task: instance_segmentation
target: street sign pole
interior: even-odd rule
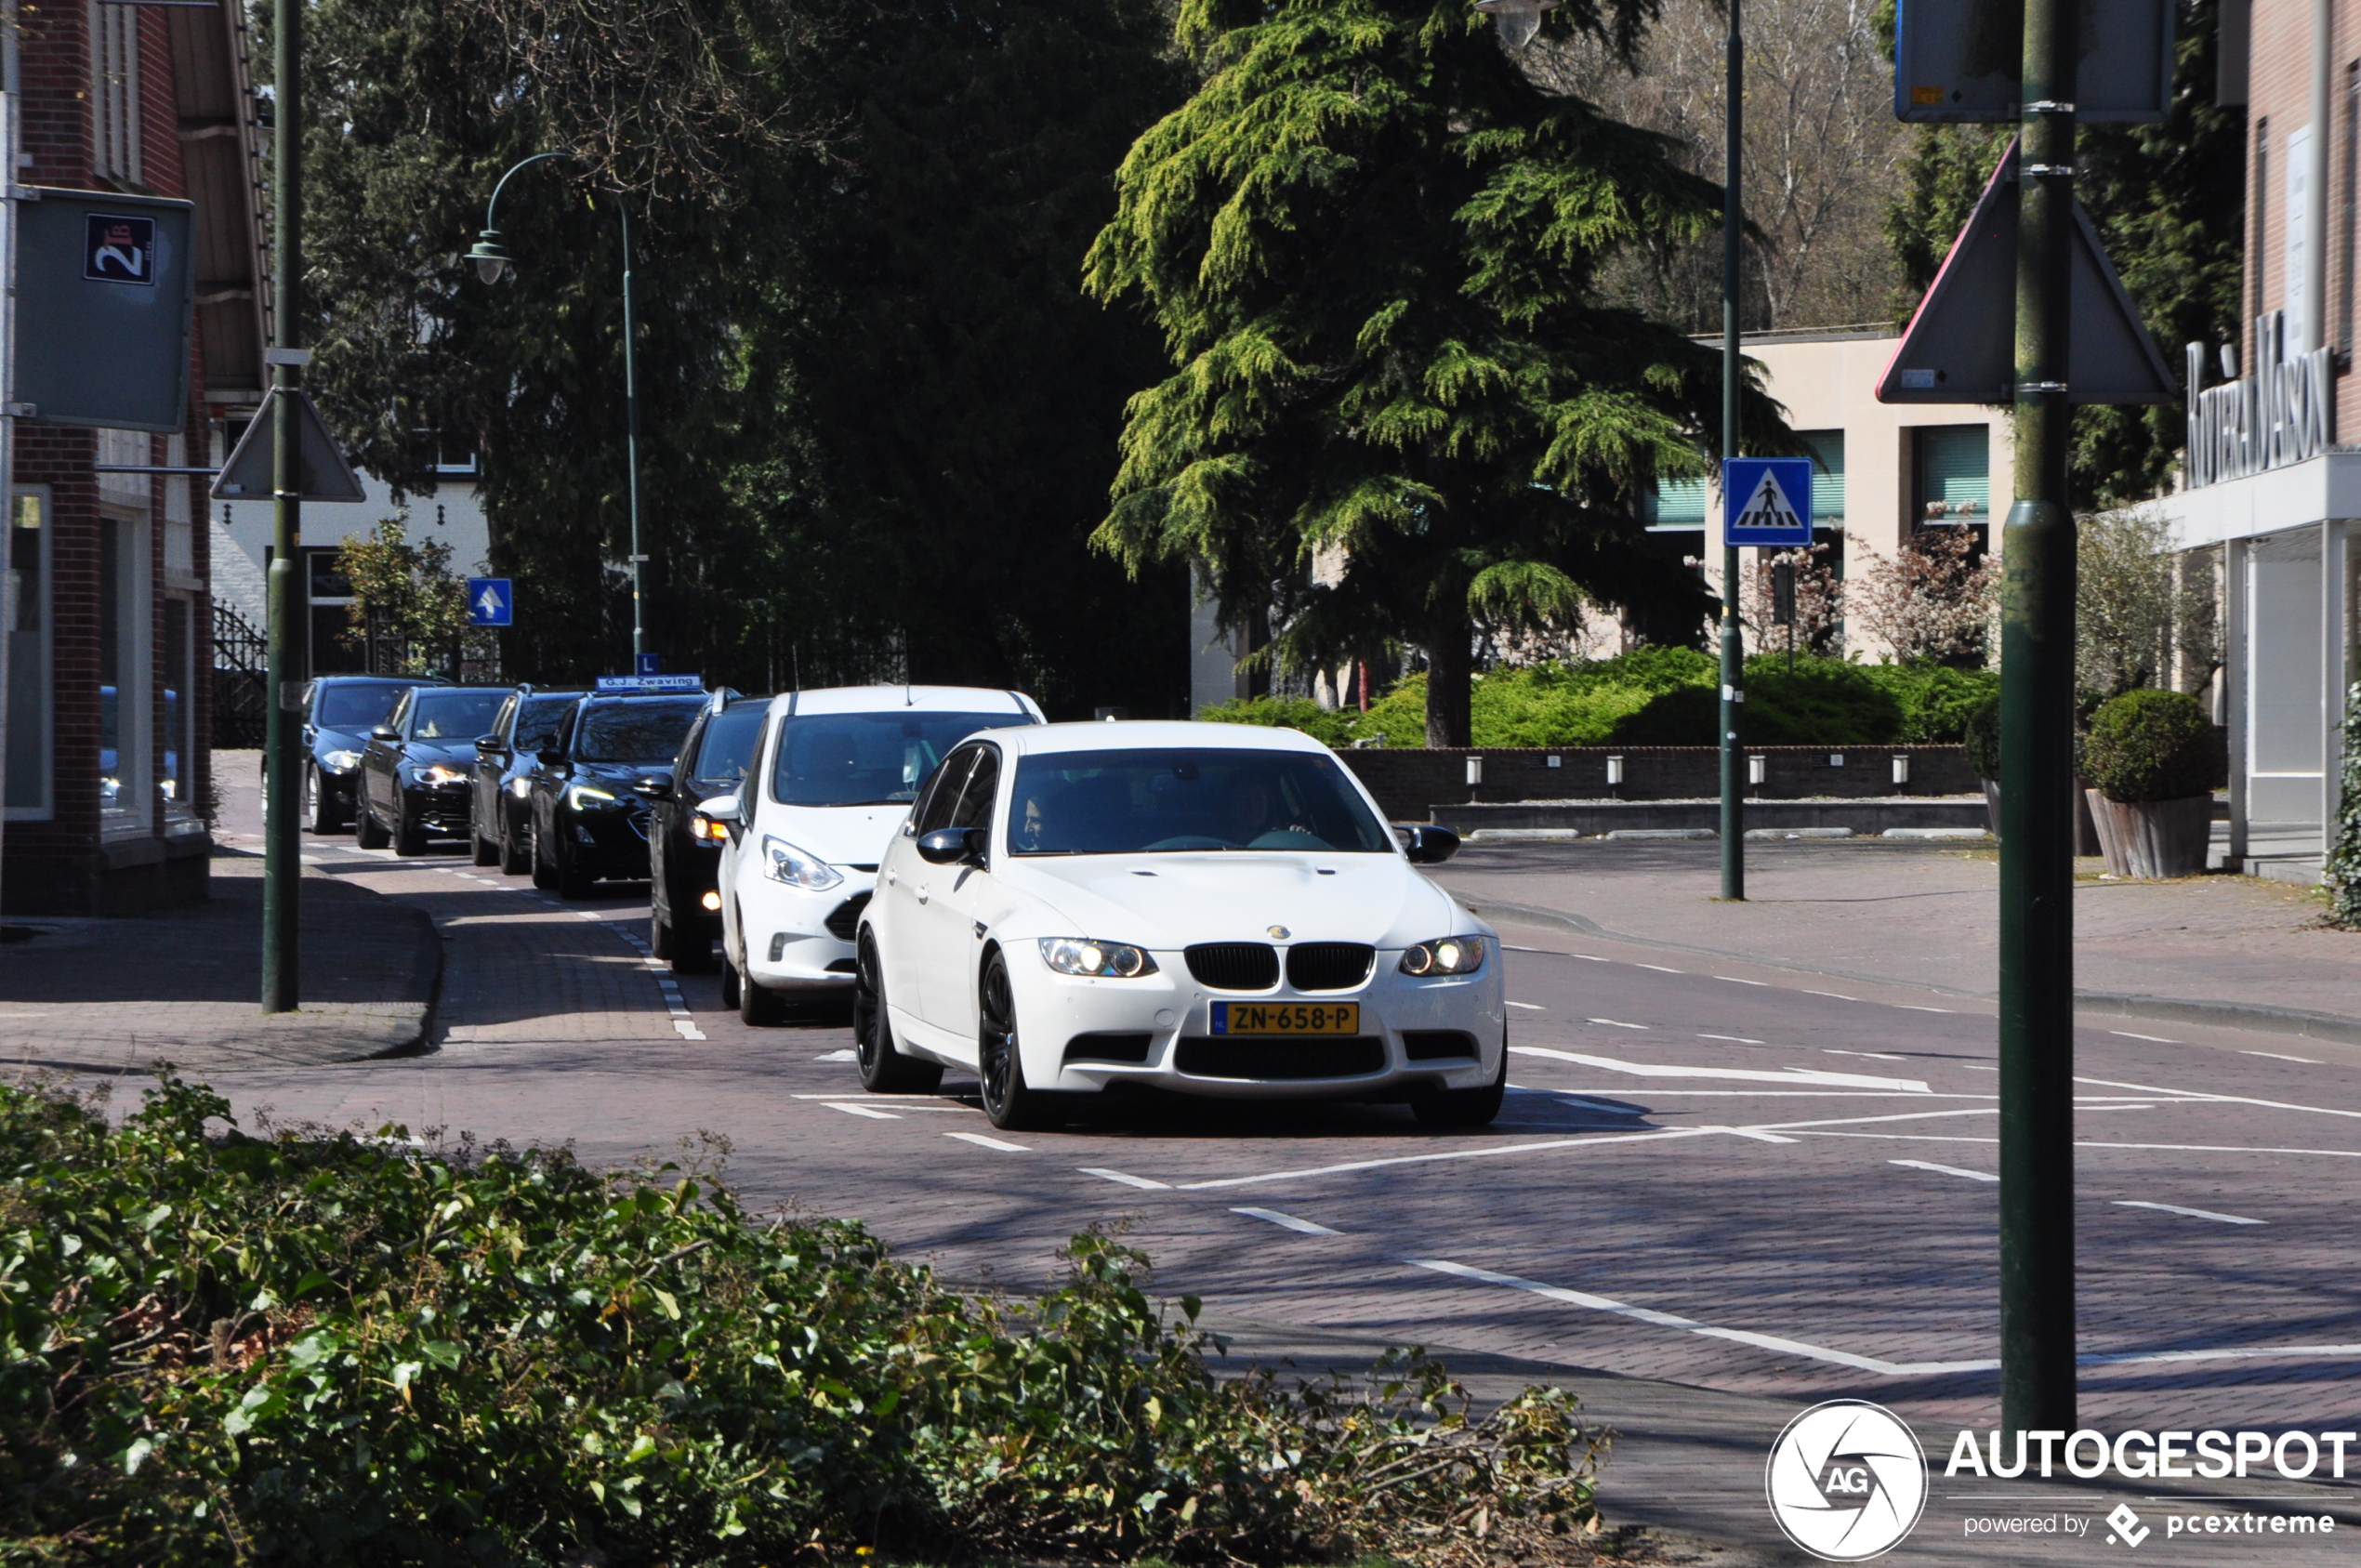
[[[2015,1432],[2077,1430],[2072,1089],[2073,705],[2077,539],[2066,487],[2071,420],[2068,385],[2078,9],[2074,0],[2025,0],[2015,310],[2015,493],[2003,540],[2001,744],[1998,956],[1999,1194],[2001,1428]]]
[[[1743,647],[1740,623],[1739,549],[1729,538],[1729,526],[1739,504],[1727,493],[1727,462],[1741,455],[1739,417],[1740,344],[1742,111],[1743,64],[1740,0],[1728,0],[1728,31],[1726,39],[1724,237],[1722,278],[1723,356],[1722,449],[1725,461],[1724,527],[1721,582],[1720,736],[1720,819],[1721,897],[1728,902],[1745,900],[1742,729],[1743,703]]]
[[[268,580],[268,711],[261,1006],[265,1013],[293,1012],[299,1004],[299,952],[301,693],[307,651],[303,646],[307,586],[300,559],[301,434],[297,396],[301,354],[300,229],[302,122],[299,59],[302,6],[295,0],[274,0],[273,306],[276,348],[269,354],[272,376],[274,545]]]

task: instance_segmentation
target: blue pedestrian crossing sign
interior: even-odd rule
[[[1725,459],[1723,466],[1724,539],[1727,544],[1744,546],[1809,546],[1812,542],[1812,460],[1808,458]]]
[[[513,625],[513,596],[510,578],[478,577],[468,579],[467,587],[469,626],[482,627],[506,627]]]

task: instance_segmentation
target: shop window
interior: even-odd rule
[[[92,152],[96,173],[121,184],[138,184],[142,178],[139,64],[138,60],[138,7],[94,0],[87,6],[91,55]]]
[[[175,594],[164,600],[165,673],[163,774],[161,791],[168,819],[184,820],[197,815],[194,744],[195,686],[198,672],[194,653],[194,603],[189,596]]]
[[[108,832],[132,832],[148,827],[151,784],[149,698],[152,687],[148,659],[149,597],[146,566],[147,532],[145,522],[101,514],[99,528],[99,800],[102,826]]]
[[[52,745],[50,688],[49,493],[46,487],[16,491],[0,549],[5,549],[7,573],[0,617],[7,637],[8,721],[6,741],[5,797],[7,818],[13,820],[46,820],[52,815]]]
[[[1920,525],[1973,525],[1990,522],[1989,428],[1985,425],[1921,428],[1916,433],[1916,519]]]

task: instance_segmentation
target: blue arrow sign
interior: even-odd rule
[[[510,578],[468,578],[467,584],[469,625],[481,627],[506,627],[513,625],[513,596]]]
[[[1809,546],[1813,541],[1812,514],[1812,460],[1808,458],[1725,459],[1723,466],[1724,539],[1727,544],[1745,546]]]

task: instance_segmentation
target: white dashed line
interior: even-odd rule
[[[1682,974],[1685,972],[1677,968],[1653,964],[1635,962],[1635,967],[1669,974]]]
[[[1170,1189],[1167,1183],[1104,1167],[1077,1167],[1081,1173],[1138,1189],[1162,1191]]]
[[[1806,989],[1805,994],[1820,996],[1849,1001],[1858,1001],[1859,998],[1842,994],[1832,993],[1822,991]]]
[[[980,1134],[961,1132],[954,1132],[943,1135],[949,1138],[999,1152],[1031,1152],[1029,1146],[1010,1142]]]
[[[1303,1234],[1334,1236],[1343,1233],[1327,1227],[1267,1208],[1246,1206],[1233,1208],[1232,1212],[1256,1219]]]
[[[1832,1048],[1824,1048],[1824,1054],[1837,1054],[1861,1058],[1889,1061],[1907,1061],[1906,1057],[1893,1054],[1853,1050]]]
[[[1642,1023],[1634,1023],[1603,1018],[1590,1018],[1586,1021],[1593,1024],[1616,1027],[1629,1030],[1644,1031],[1653,1027]]]
[[[2178,1044],[2182,1042],[2124,1031],[2109,1031],[2110,1034],[2119,1037],[2133,1039],[2150,1043],[2164,1043]],[[2306,1059],[2290,1058],[2287,1060],[2302,1061]],[[2246,1053],[2249,1054],[2270,1054],[2268,1053]]]
[[[1714,1034],[1700,1034],[1697,1038],[1759,1046],[1767,1043],[1760,1039]]]
[[[852,1048],[842,1048],[815,1055],[811,1060],[822,1062],[848,1062],[857,1061],[857,1054]]]
[[[1777,1144],[1791,1144],[1800,1140],[1793,1138],[1754,1129],[1725,1126],[1701,1126],[1696,1129],[1702,1132],[1724,1134],[1761,1142]]]
[[[1872,1089],[1919,1095],[1931,1092],[1925,1082],[1793,1067],[1775,1070],[1651,1064],[1559,1050],[1550,1048],[1511,1046],[1509,1050],[1516,1054],[1542,1057],[1642,1077],[1693,1079]]]
[[[2242,1050],[2240,1054],[2244,1054],[2291,1062],[2306,1064],[2320,1064],[2316,1059],[2308,1059],[2286,1054],[2256,1050]],[[2137,1038],[2152,1038],[2144,1036],[2130,1036]],[[2157,1042],[2161,1043],[2179,1043],[2177,1042]]]
[[[1892,1004],[1905,1010],[1917,1010],[1925,1012],[1948,1014],[1956,1012],[1956,1009],[1919,1005],[1903,1004]]]
[[[826,1102],[829,1107],[852,1115],[875,1119],[901,1119],[897,1114],[875,1109],[865,1105],[831,1100]]]
[[[1754,986],[1767,986],[1769,982],[1737,977],[1717,975],[1712,978],[1727,982]]]
[[[1996,1183],[2000,1179],[1998,1175],[1918,1160],[1896,1159],[1886,1162],[1891,1165],[1967,1179],[1980,1182]]]
[[[2228,1224],[2246,1226],[2263,1225],[2263,1220],[2169,1204],[2136,1200],[2115,1200],[2116,1206],[2130,1206],[2169,1213]]]
[[[1505,1004],[1509,1007],[1527,1010],[1548,1010],[1544,1006],[1510,1000]]]

